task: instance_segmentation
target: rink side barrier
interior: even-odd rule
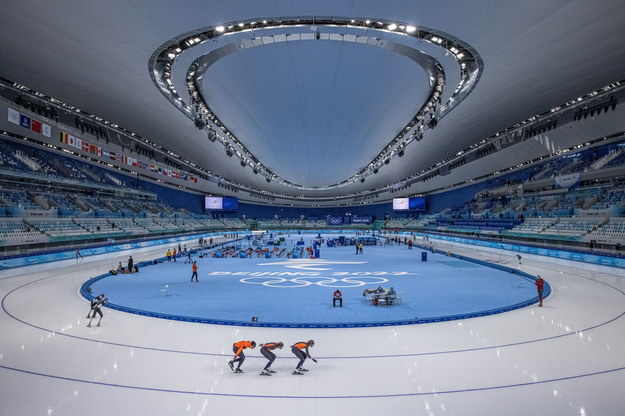
[[[180,237],[176,237],[152,240],[147,240],[130,243],[107,245],[96,247],[81,249],[79,253],[84,257],[108,253],[114,253],[133,249],[142,248],[166,244],[176,244],[180,242],[196,241],[201,237],[208,238],[225,234],[235,234],[238,236],[250,234],[248,231],[234,231],[226,233],[222,232],[202,233]],[[16,256],[5,258],[0,261],[0,270],[26,266],[76,258],[75,249],[29,256]]]
[[[422,236],[426,235],[433,240],[439,240],[476,246],[510,251],[521,254],[530,254],[551,257],[566,260],[575,261],[612,267],[625,268],[625,258],[614,257],[597,254],[583,253],[571,251],[537,247],[516,244],[504,243],[457,237],[447,236],[435,234],[400,232],[396,234],[407,235],[413,234]]]
[[[377,327],[422,324],[467,319],[498,314],[530,306],[538,302],[538,295],[525,301],[503,307],[482,311],[460,314],[426,318],[418,318],[406,320],[379,322],[355,322],[346,324],[342,323],[325,323],[255,322],[240,321],[194,317],[179,315],[174,315],[137,309],[108,302],[105,307],[123,312],[149,317],[170,320],[206,324],[257,327],[282,328],[342,328]],[[534,284],[536,277],[520,270],[464,256],[454,255],[453,252],[450,256],[466,261],[509,272],[517,275],[522,279],[526,280],[530,284]],[[89,302],[95,297],[91,292],[90,286],[97,281],[112,275],[110,272],[93,277],[81,285],[80,292]],[[152,261],[138,263],[139,271],[144,267],[166,262],[166,257],[161,257]],[[551,287],[545,280],[544,293],[545,300],[551,293]],[[448,254],[439,250],[434,250],[439,253]]]

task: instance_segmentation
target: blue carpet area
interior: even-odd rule
[[[500,311],[530,303],[537,295],[532,281],[519,275],[441,254],[427,253],[428,261],[422,261],[422,249],[409,250],[406,245],[365,246],[363,255],[356,255],[354,246],[327,247],[323,243],[319,259],[257,258],[218,258],[193,256],[199,267],[199,282],[191,282],[191,264],[184,264],[184,258],[144,267],[138,273],[109,276],[91,283],[92,294],[105,293],[111,304],[144,312],[195,319],[250,323],[253,316],[262,324],[325,325],[379,324],[402,321],[451,319],[481,314],[486,311]],[[402,301],[394,306],[375,306],[363,296],[364,289],[374,289],[379,286],[396,289]],[[332,306],[332,293],[339,287],[344,299],[342,308]],[[289,249],[295,247],[295,240],[287,239],[285,246]],[[305,236],[306,245],[311,244],[313,236]]]

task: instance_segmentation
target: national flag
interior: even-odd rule
[[[51,137],[51,126],[44,123],[42,123],[42,134],[47,137]]]
[[[30,129],[31,127],[31,118],[26,116],[22,114],[20,114],[20,125],[23,127]]]
[[[110,160],[111,160],[115,161],[116,159],[116,153],[112,151],[110,153]]]
[[[97,146],[92,144],[90,144],[89,148],[89,152],[92,154],[97,154]]]
[[[82,143],[83,145],[82,139],[78,138],[79,137],[71,136],[74,137],[74,147],[76,147],[78,149],[82,149]]]
[[[71,146],[75,146],[75,140],[76,138],[72,135],[67,134],[67,140],[68,138],[67,144]]]
[[[60,141],[65,144],[68,144],[68,134],[64,132],[60,132]]]
[[[31,130],[34,131],[38,133],[42,133],[42,124],[40,121],[36,120],[33,119],[31,122]]]
[[[102,149],[102,155],[100,155],[104,158],[108,158],[110,157],[110,153],[108,149]]]
[[[90,146],[88,142],[84,141],[82,143],[82,150],[86,152],[89,152]]]
[[[101,157],[103,156],[103,152],[101,147],[97,146],[97,154],[100,158]]]
[[[20,125],[20,113],[17,111],[11,108],[8,108],[8,121],[14,124],[19,125]]]

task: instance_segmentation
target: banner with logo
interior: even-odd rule
[[[19,125],[20,123],[20,113],[17,111],[11,108],[8,108],[8,121],[14,124]]]
[[[555,177],[555,182],[558,188],[570,188],[578,184],[580,180],[580,173],[571,173],[573,174],[561,175]]]
[[[339,216],[329,216],[328,219],[328,225],[338,226],[343,224],[343,218]]]

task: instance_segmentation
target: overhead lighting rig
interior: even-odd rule
[[[358,42],[369,46],[385,48],[414,60],[429,72],[429,94],[423,106],[389,143],[372,162],[349,178],[336,184],[319,187],[304,186],[292,183],[276,175],[271,176],[272,180],[285,186],[306,190],[326,190],[350,185],[377,171],[384,161],[398,155],[416,137],[421,138],[426,130],[432,128],[473,90],[482,73],[483,63],[476,51],[468,44],[443,32],[403,22],[368,18],[314,17],[253,18],[235,22],[226,22],[187,33],[168,41],[155,51],[150,59],[150,73],[155,84],[168,100],[195,122],[199,118],[209,132],[209,139],[232,147],[239,158],[256,159],[247,147],[219,120],[203,97],[201,80],[205,70],[211,64],[237,50],[263,46],[266,42],[254,41],[260,39],[271,39],[271,43],[301,41],[311,38],[324,41]],[[423,52],[419,42],[425,42],[454,55],[459,66],[460,80],[446,102],[440,103],[446,81],[443,69],[436,59]],[[207,52],[204,47],[201,56],[190,65],[186,73],[186,85],[193,105],[186,104],[175,89],[171,77],[172,67],[180,55],[187,53],[199,45],[206,45],[209,41],[215,43],[214,49]],[[269,170],[259,161],[253,168],[264,175]],[[342,37],[330,36],[338,30],[342,31]],[[411,46],[403,40],[407,37],[415,41]],[[239,34],[247,34],[253,37],[235,37]],[[222,133],[212,135],[211,128]],[[393,42],[402,39],[401,47]],[[227,42],[213,42],[223,38]]]

